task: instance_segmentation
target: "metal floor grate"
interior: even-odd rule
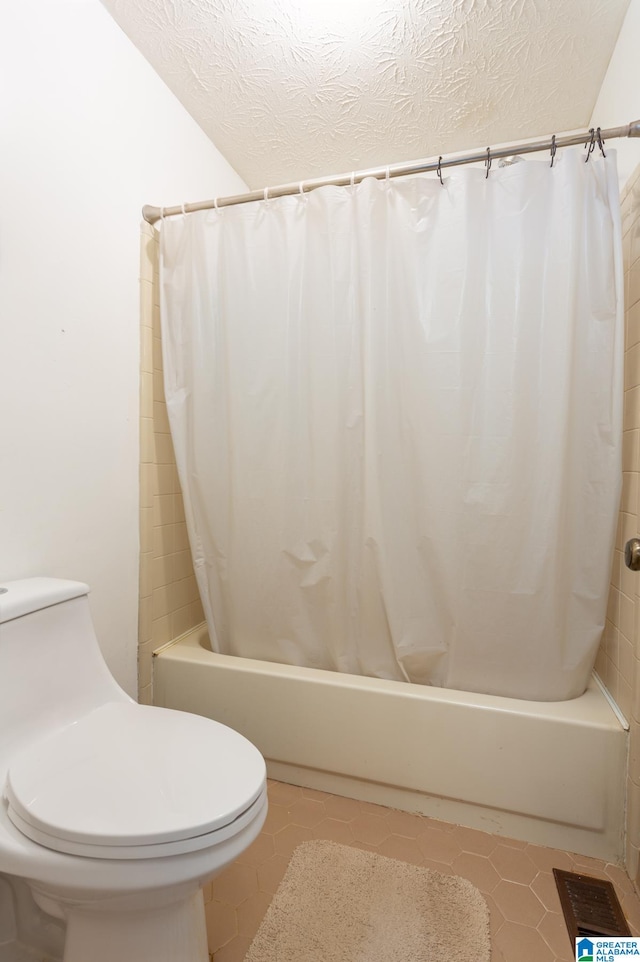
[[[569,872],[554,868],[553,872],[572,946],[576,938],[586,937],[631,936],[630,930],[623,913],[612,883],[601,879]]]

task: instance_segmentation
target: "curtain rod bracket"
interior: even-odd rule
[[[145,221],[152,225],[161,218],[161,208],[156,206],[148,205],[144,205],[142,209],[142,216]]]

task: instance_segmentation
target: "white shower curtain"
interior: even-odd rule
[[[550,170],[548,159],[523,162],[498,170],[456,169],[441,183],[425,176],[358,184],[168,219],[161,226],[162,323],[166,396],[197,578],[215,651],[253,658],[537,700],[565,699],[581,694],[588,681],[604,622],[621,476],[622,277],[618,190],[614,156],[585,158],[581,150],[564,150]]]

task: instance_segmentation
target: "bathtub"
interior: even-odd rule
[[[426,815],[502,835],[617,862],[622,860],[628,732],[595,677],[583,696],[567,702],[535,702],[428,687],[219,655],[210,651],[205,624],[155,652],[153,682],[154,704],[194,712],[223,722],[248,737],[264,754],[272,778]]]

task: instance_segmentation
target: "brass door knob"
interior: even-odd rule
[[[640,570],[640,538],[631,538],[625,545],[625,563],[627,567],[634,571]]]

